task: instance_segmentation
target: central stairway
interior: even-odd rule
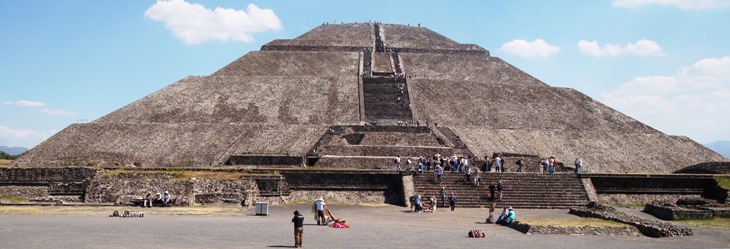
[[[504,204],[514,208],[527,209],[565,209],[573,207],[584,206],[589,203],[588,196],[580,179],[573,174],[558,174],[548,175],[537,173],[482,173],[482,185],[477,187],[470,183],[466,183],[464,174],[456,172],[444,172],[442,184],[434,183],[434,172],[427,172],[423,174],[414,176],[414,191],[424,197],[434,196],[440,202],[440,188],[445,186],[447,193],[454,192],[457,197],[456,207],[485,208],[491,204],[489,197],[489,183],[502,180],[504,188],[502,200],[497,200],[497,213]]]

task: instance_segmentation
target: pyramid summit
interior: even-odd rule
[[[322,25],[294,39],[272,41],[232,62],[211,75],[187,77],[92,122],[71,125],[18,158],[12,164],[20,166],[88,166],[185,167],[231,165],[286,165],[295,167],[391,169],[394,156],[415,157],[437,154],[473,155],[481,158],[498,154],[529,156],[537,159],[554,156],[567,164],[580,157],[593,172],[671,172],[684,167],[704,162],[725,160],[722,156],[685,137],[666,135],[573,89],[553,87],[531,76],[476,45],[459,43],[426,28],[391,24],[362,23],[356,24]]]

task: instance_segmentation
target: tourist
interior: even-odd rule
[[[420,213],[422,210],[422,202],[421,195],[419,194],[417,194],[414,199],[415,213]]]
[[[320,196],[314,201],[313,206],[313,211],[315,211],[316,215],[317,224],[320,225],[326,225],[325,215],[326,205],[326,204],[321,196]]]
[[[406,172],[409,172],[410,173],[412,169],[411,165],[412,163],[411,159],[409,157],[406,161]]]
[[[466,183],[470,183],[471,181],[471,168],[467,166],[464,171],[465,175],[465,181]]]
[[[474,182],[475,186],[480,186],[482,180],[481,176],[481,172],[477,167],[476,172],[476,174]]]
[[[430,212],[435,213],[437,208],[437,199],[433,196],[431,196],[430,198],[429,196]]]
[[[417,167],[417,174],[422,174],[424,169],[424,167],[422,163],[419,163]]]
[[[506,209],[508,209],[507,214],[501,219],[496,222],[504,226],[507,226],[511,224],[515,219],[516,217],[515,212],[514,212],[512,207],[510,206]]]
[[[497,183],[498,198],[501,202],[503,194],[503,189],[504,187],[502,181],[503,180],[499,180],[498,185]]]
[[[496,172],[502,172],[502,159],[501,159],[498,154],[497,156],[495,156],[493,160],[494,166]]]
[[[580,158],[576,158],[574,162],[575,170],[576,174],[581,174],[582,172],[582,160]]]
[[[497,222],[499,222],[505,218],[509,213],[509,209],[508,211],[509,206],[505,205],[503,206],[503,210],[499,216],[498,215]]]
[[[157,192],[155,196],[154,197],[154,201],[160,203],[162,202],[162,196],[160,192]]]
[[[455,204],[457,197],[453,192],[451,192],[448,198],[449,204],[449,206],[452,212],[455,208]]]
[[[294,231],[295,243],[294,247],[298,247],[296,248],[302,247],[303,233],[303,228],[304,216],[300,215],[299,211],[297,210],[295,211],[294,212],[294,218],[293,216],[292,221],[294,224]]]
[[[494,201],[495,199],[495,194],[497,186],[495,182],[491,182],[491,184],[489,186],[490,200]]]
[[[518,167],[517,172],[522,172],[522,167],[524,166],[523,157],[519,157],[521,158],[516,162],[516,164]]]
[[[540,164],[542,168],[541,171],[542,174],[547,174],[548,172],[548,159],[545,158],[541,160]]]
[[[169,203],[171,199],[171,196],[166,190],[162,196],[162,201],[165,206],[167,206]]]
[[[557,163],[557,162],[554,157],[551,156],[548,161],[548,173],[550,174],[554,174],[555,170],[555,166]]]
[[[394,163],[396,164],[396,170],[398,171],[402,171],[401,164],[401,159],[399,155],[394,159]]]
[[[443,181],[443,174],[444,170],[441,166],[440,164],[437,164],[436,170],[437,170],[438,183],[441,184]]]
[[[441,192],[440,190],[441,199],[441,203],[444,205],[446,205],[446,201],[447,191],[446,192],[445,187],[442,187]]]
[[[493,213],[496,207],[496,203],[497,202],[493,201],[489,209],[489,213],[487,218],[485,222],[486,224],[490,224],[494,223],[494,220]]]
[[[152,207],[152,203],[154,199],[152,194],[148,192],[144,198],[143,201],[143,207],[151,208]]]

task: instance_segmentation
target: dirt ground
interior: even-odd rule
[[[691,227],[696,235],[684,237],[656,238],[624,236],[544,235],[528,235],[506,227],[483,223],[487,213],[486,209],[457,209],[453,212],[441,208],[435,213],[411,213],[408,208],[396,206],[370,206],[332,205],[330,209],[335,217],[343,217],[352,227],[348,229],[336,229],[323,226],[317,226],[309,205],[270,207],[266,216],[255,214],[255,209],[235,206],[218,206],[171,208],[89,207],[30,207],[0,206],[0,248],[239,248],[290,248],[293,244],[292,211],[297,210],[305,214],[304,248],[482,248],[486,247],[511,248],[730,248],[730,231]],[[518,218],[578,218],[563,210],[515,210]],[[108,218],[113,210],[126,209],[135,212],[145,212],[145,218]],[[487,234],[485,239],[467,238],[467,232],[471,229],[482,229]]]

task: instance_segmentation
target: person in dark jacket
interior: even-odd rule
[[[294,228],[295,246],[293,247],[302,247],[303,232],[303,228],[304,216],[300,214],[298,210],[294,212],[294,218],[293,216],[292,221],[294,224]]]

